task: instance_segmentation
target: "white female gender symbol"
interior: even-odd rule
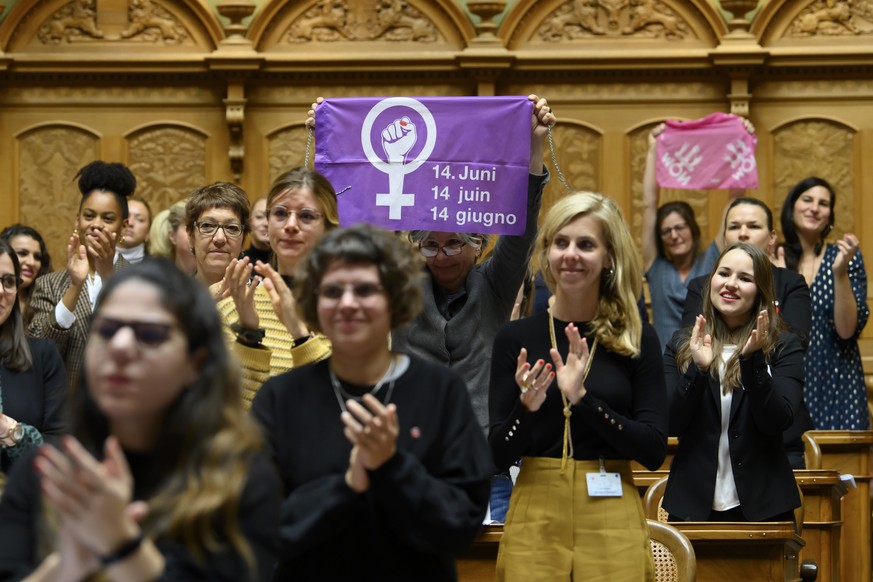
[[[389,220],[400,220],[403,206],[414,206],[414,194],[403,193],[404,176],[416,170],[426,161],[433,150],[436,141],[437,131],[435,120],[432,114],[422,103],[415,99],[406,97],[396,97],[382,100],[372,107],[365,118],[361,133],[361,142],[365,153],[369,162],[380,171],[387,174],[389,178],[389,193],[376,193],[376,206],[389,206]],[[403,106],[411,108],[421,116],[425,123],[426,135],[426,141],[422,150],[414,160],[404,164],[403,159],[392,161],[385,161],[377,154],[372,145],[371,133],[376,117],[389,108]]]

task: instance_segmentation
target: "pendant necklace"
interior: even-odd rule
[[[385,406],[389,403],[394,390],[396,377],[395,379],[396,358],[392,355],[391,362],[387,371],[373,388],[368,392],[374,396],[380,391],[386,382],[390,379],[385,398],[382,402]],[[345,401],[349,399],[353,399],[360,402],[362,398],[351,394],[344,389],[340,381],[330,365],[328,363],[329,374],[330,380],[336,397],[340,407],[343,412],[347,412]]]

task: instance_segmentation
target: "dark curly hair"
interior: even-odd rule
[[[98,160],[88,164],[80,169],[74,179],[78,179],[78,187],[82,196],[82,204],[95,191],[108,192],[114,195],[120,206],[122,219],[127,219],[129,211],[127,203],[128,198],[133,194],[136,188],[136,178],[127,166],[116,162],[106,162]]]
[[[804,179],[797,183],[789,192],[786,198],[781,211],[781,220],[782,230],[785,241],[782,246],[785,252],[786,268],[797,271],[799,260],[802,254],[802,249],[796,229],[793,216],[793,212],[797,201],[803,193],[817,186],[823,187],[830,193],[830,212],[828,224],[822,231],[820,241],[815,245],[814,250],[815,255],[820,254],[827,236],[831,231],[835,223],[835,204],[836,194],[831,184],[824,179],[813,176]]]
[[[355,265],[373,265],[377,267],[381,283],[387,295],[391,311],[391,328],[395,329],[413,320],[419,312],[423,304],[422,277],[423,258],[412,249],[410,245],[386,230],[366,224],[358,224],[348,228],[331,230],[319,241],[297,268],[294,292],[298,299],[297,312],[311,330],[320,331],[317,312],[318,290],[324,275],[330,266],[337,262]]]

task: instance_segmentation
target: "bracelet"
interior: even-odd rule
[[[126,542],[109,554],[100,557],[99,560],[104,567],[107,567],[125,559],[139,549],[143,541],[143,535],[141,531],[132,539]]]
[[[258,347],[265,336],[265,329],[261,328],[256,329],[246,328],[237,322],[230,326],[231,330],[237,335],[237,340],[241,343],[249,347]]]

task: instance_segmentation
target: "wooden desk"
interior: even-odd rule
[[[842,516],[844,521],[840,543],[840,556],[842,579],[848,582],[867,582],[871,580],[871,516],[870,487],[873,476],[873,431],[809,431],[808,433],[821,448],[822,469],[836,470],[843,474],[852,474],[858,487],[850,489],[842,499]]]
[[[804,517],[801,537],[806,544],[799,556],[801,562],[805,559],[814,560],[818,568],[818,582],[845,582],[841,575],[840,547],[842,523],[841,500],[847,489],[836,470],[795,470],[794,474],[803,494]],[[668,475],[668,471],[644,471],[634,471],[634,480],[642,497],[650,485]]]
[[[691,540],[697,555],[697,582],[798,582],[798,553],[803,545],[802,539],[794,533],[793,524],[786,522],[762,523],[688,523],[674,524]],[[498,547],[502,532],[502,526],[488,526],[467,555],[457,561],[459,582],[491,582],[495,580],[495,566]]]
[[[736,582],[740,581],[769,582],[799,581],[799,553],[803,545],[803,540],[795,534],[793,524],[789,522],[755,523],[713,523],[685,522],[672,524],[690,539],[696,553],[698,582]]]

